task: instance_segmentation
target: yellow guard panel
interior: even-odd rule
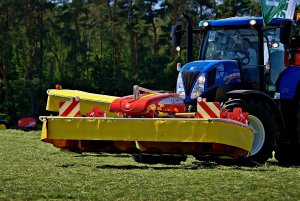
[[[103,140],[126,141],[141,141],[164,142],[193,142],[214,143],[218,143],[236,147],[243,149],[251,153],[251,151],[253,140],[253,130],[249,127],[239,123],[233,123],[229,121],[217,119],[215,120],[181,119],[177,118],[171,119],[157,118],[153,119],[129,118],[92,118],[70,117],[41,117],[43,120],[42,141],[48,141],[54,139],[81,140]]]
[[[109,110],[109,104],[119,97],[112,96],[102,95],[90,93],[85,92],[76,90],[66,90],[68,89],[60,90],[52,89],[47,91],[48,97],[47,103],[46,110],[56,112],[58,112],[59,108],[59,102],[65,101],[69,101],[71,97],[79,97],[80,99],[80,110],[83,115],[92,110],[93,107],[96,106],[100,107],[102,111],[106,111],[106,115],[110,117],[114,117],[118,116],[114,113],[110,113]]]

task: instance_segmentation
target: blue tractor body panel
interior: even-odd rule
[[[297,87],[299,83],[300,77],[300,68],[297,66],[289,66],[283,71],[278,79],[277,84],[277,88],[280,93],[280,98],[283,99],[293,99],[295,96],[297,91]]]
[[[186,96],[184,100],[186,102],[195,102],[197,98],[191,98],[191,92],[196,83],[198,78],[202,75],[204,75],[206,80],[208,80],[204,85],[204,90],[200,97],[205,97],[207,91],[208,92],[214,88],[219,87],[225,84],[236,84],[241,82],[240,70],[238,66],[237,61],[233,60],[205,60],[203,61],[196,61],[188,63],[182,67],[179,73],[183,75],[183,73],[190,73],[199,72],[198,76],[193,80],[192,79],[189,87],[187,84],[185,84],[184,88]],[[213,80],[212,85],[209,80]],[[182,75],[182,80],[184,78]],[[190,91],[186,89],[189,88]]]

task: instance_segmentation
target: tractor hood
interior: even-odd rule
[[[182,99],[186,102],[194,102],[199,96],[204,97],[207,93],[215,88],[220,86],[224,84],[229,84],[239,82],[241,82],[240,75],[240,70],[238,66],[238,61],[234,60],[204,60],[202,61],[196,61],[188,63],[182,67],[178,75],[176,91]]]
[[[206,60],[202,61],[195,61],[185,64],[180,71],[181,72],[200,72],[200,73],[209,71],[212,68],[216,65],[220,63],[224,63],[224,61],[216,60]]]

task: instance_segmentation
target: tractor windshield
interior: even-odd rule
[[[208,30],[204,38],[202,45],[202,51],[200,55],[200,59],[205,60],[230,60],[235,59],[240,60],[243,66],[252,67],[257,67],[258,63],[258,33],[255,28],[233,29],[217,28],[213,28]]]

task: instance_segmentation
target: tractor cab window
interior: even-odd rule
[[[270,91],[276,91],[275,84],[280,73],[284,70],[285,66],[284,61],[284,46],[280,41],[280,29],[275,27],[273,28],[270,27],[265,30],[268,30],[264,32],[264,60],[265,68],[266,82],[267,90]]]
[[[258,34],[256,29],[251,28],[249,29],[214,29],[208,30],[206,35],[204,39],[204,45],[202,49],[203,50],[202,55],[200,59],[207,60],[205,59],[214,60],[230,60],[235,59],[240,60],[243,66],[248,67],[257,67],[258,63],[258,59],[257,55],[258,49]]]
[[[248,86],[250,82],[251,88],[259,88],[259,68],[258,64],[259,60],[258,55],[258,33],[255,28],[251,27],[252,28],[236,29],[214,28],[207,31],[203,41],[202,51],[200,55],[200,59],[205,60],[236,60],[240,61],[243,74],[243,80]]]

